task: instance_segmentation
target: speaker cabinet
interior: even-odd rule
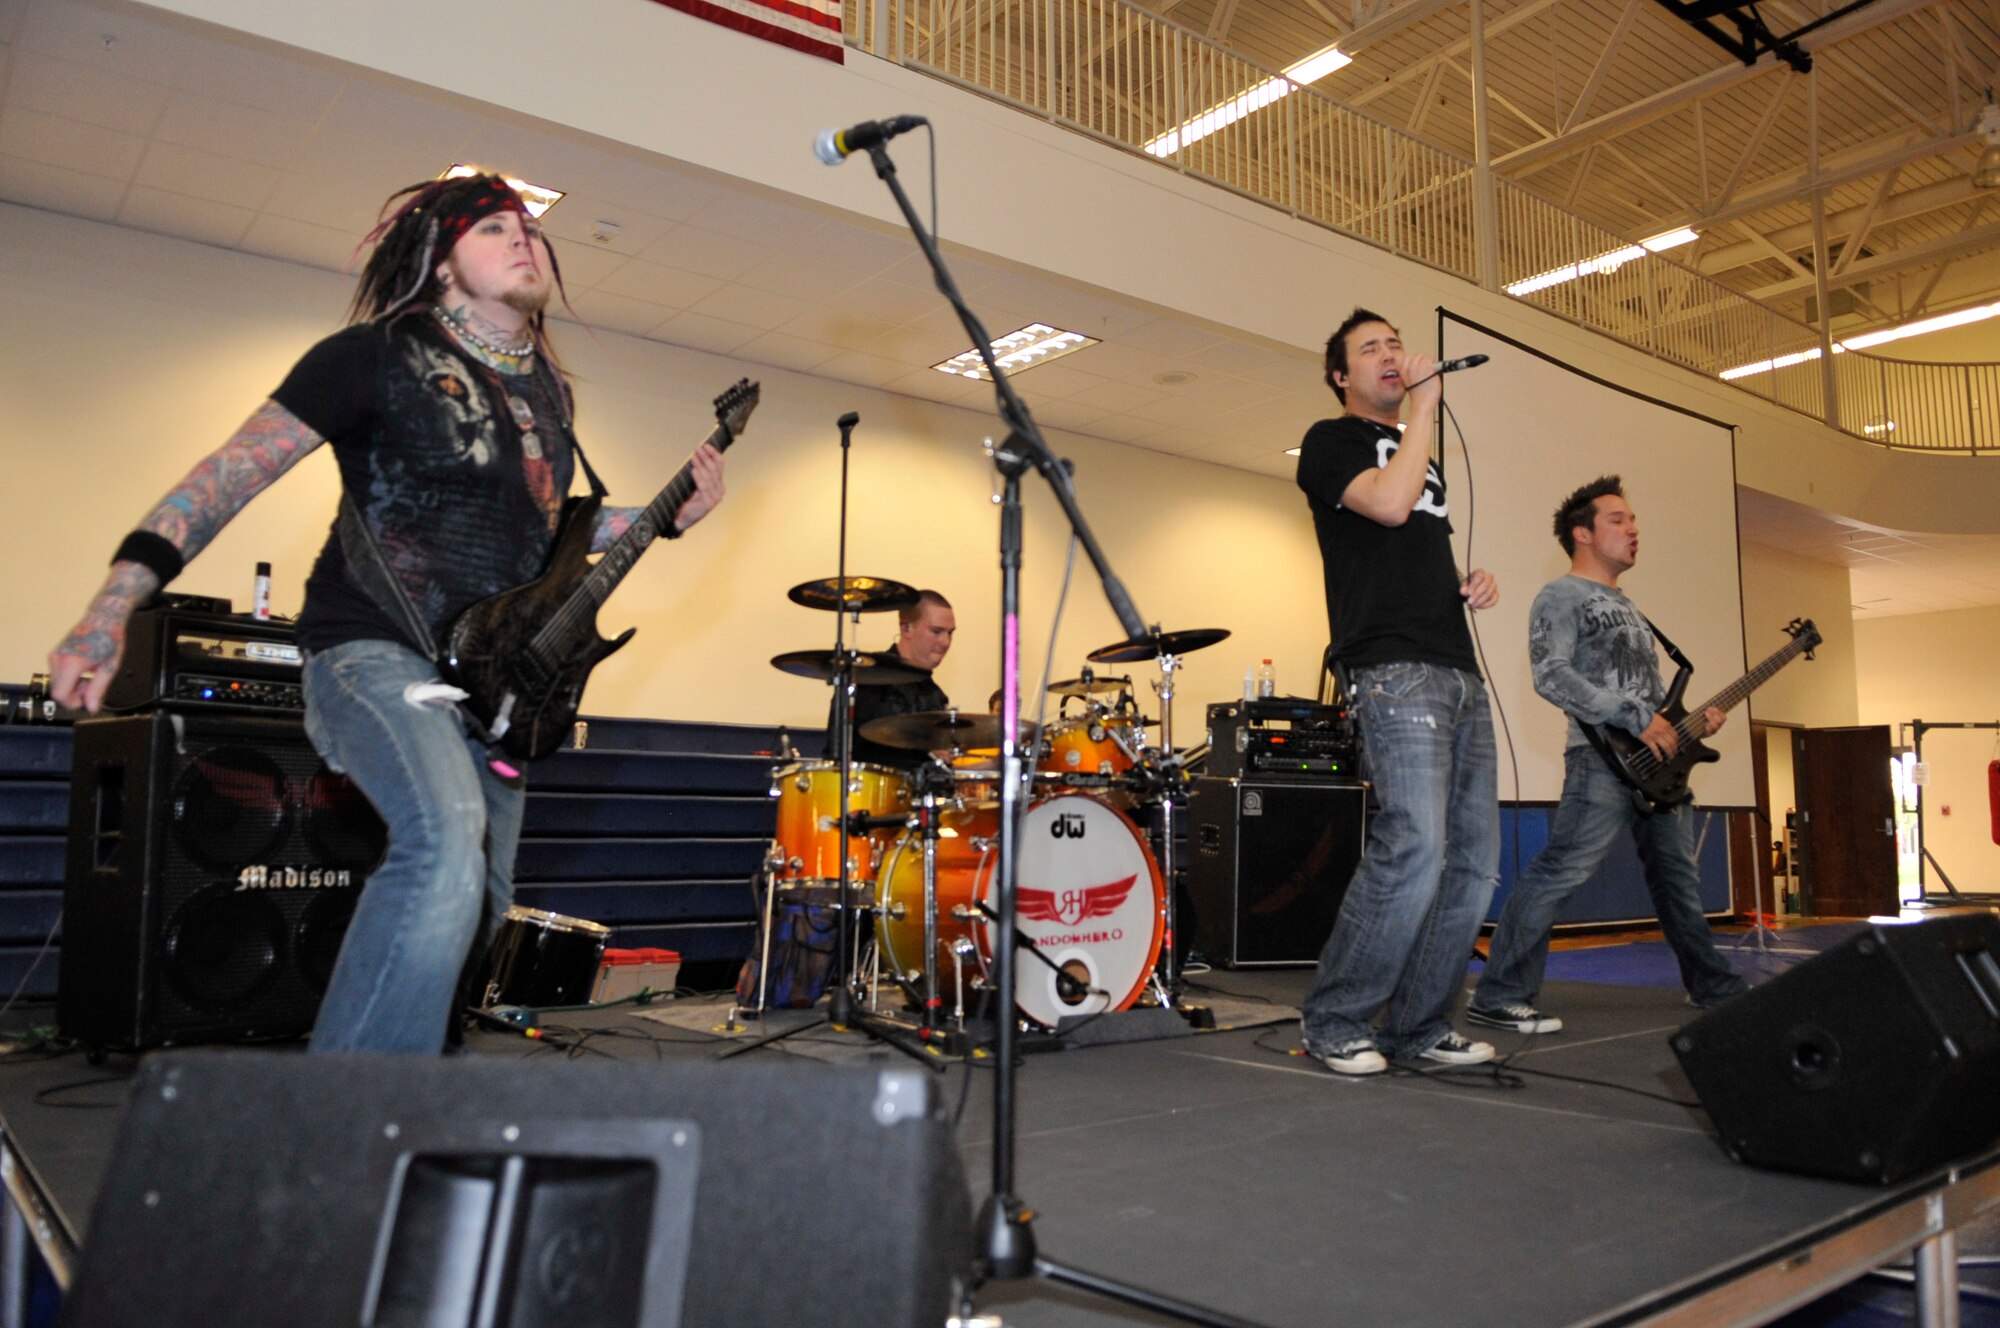
[[[347,778],[330,772],[312,749],[297,716],[156,713],[81,722],[75,732],[57,1017],[61,1032],[92,1046],[142,1048],[176,1043],[300,1035],[309,1032],[362,884],[383,855],[387,833],[372,807]]]
[[[795,1324],[826,1328],[930,1328],[945,1321],[971,1260],[970,1200],[934,1077],[922,1070],[827,1066],[342,1056],[209,1051],[151,1056],[140,1067],[64,1313],[68,1328],[205,1328],[281,1324],[294,1328],[413,1328],[481,1324],[526,1328],[711,1328]]]
[[[1945,917],[1909,925],[1870,925],[1865,931],[1688,1024],[1670,1042],[1731,1157],[1749,1164],[1839,1179],[1889,1184],[1991,1145],[2000,1134],[2000,916],[1989,912]]]
[[[1312,965],[1331,931],[1362,846],[1365,830],[1365,787],[1203,777],[1194,780],[1189,803],[1188,892],[1191,917],[1182,923],[1196,949],[1212,963],[1225,967]]]

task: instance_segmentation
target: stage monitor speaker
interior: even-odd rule
[[[802,1064],[624,1063],[490,1057],[368,1057],[208,1051],[151,1056],[140,1068],[64,1311],[67,1328],[199,1328],[283,1324],[291,1328],[734,1328],[739,1325],[934,1326],[945,1322],[972,1257],[969,1196],[933,1076],[925,1071]]]
[[[1670,1043],[1731,1157],[1750,1164],[1845,1180],[1892,1183],[1989,1146],[2000,1136],[2000,918],[1989,911],[1902,925],[1875,925],[1686,1025]]]
[[[84,721],[75,731],[57,1020],[61,1033],[95,1047],[143,1048],[178,1043],[302,1035],[310,1030],[362,885],[383,854],[387,833],[371,805],[347,779],[330,771],[309,745],[299,716],[159,713]]]
[[[1190,918],[1183,923],[1195,949],[1210,962],[1225,967],[1312,965],[1327,940],[1361,851],[1365,829],[1364,786],[1204,777],[1195,779],[1190,793],[1187,878]]]

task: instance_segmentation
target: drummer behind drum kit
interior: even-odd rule
[[[908,1030],[920,1042],[958,1051],[966,1046],[966,1024],[995,975],[1001,719],[996,715],[944,710],[885,716],[861,725],[858,735],[880,745],[930,756],[912,772],[858,763],[821,760],[792,760],[773,773],[777,831],[761,882],[759,989],[745,1014],[765,1008],[775,909],[785,893],[834,886],[855,926],[853,948],[836,966],[856,999],[875,1007],[881,977],[907,995],[916,1021]],[[1056,1032],[1078,1020],[1132,1007],[1147,995],[1171,1009],[1179,992],[1172,951],[1172,796],[1184,783],[1183,757],[1172,746],[1173,679],[1181,655],[1225,639],[1226,630],[1156,634],[1092,653],[1095,663],[1157,662],[1164,745],[1151,747],[1128,677],[1081,676],[1051,685],[1059,713],[1039,736],[1024,719],[1021,747],[1036,754],[1024,788],[1016,929],[1023,962],[1015,994],[1018,1016]],[[780,671],[839,684],[894,685],[924,676],[893,658],[838,650],[792,652],[771,661]],[[853,577],[805,583],[790,592],[794,602],[841,612],[884,611],[914,603],[917,591],[899,582]],[[1156,808],[1165,824],[1160,861],[1140,823]],[[849,752],[848,706],[835,706],[834,751]]]

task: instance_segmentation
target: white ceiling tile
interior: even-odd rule
[[[295,119],[315,120],[330,107],[349,78],[331,66],[295,56],[287,51],[264,52],[233,42],[191,42],[177,83],[180,87],[246,107]]]
[[[166,142],[195,147],[226,157],[270,166],[287,167],[315,133],[314,121],[290,115],[239,106],[185,87],[175,91],[169,99],[154,131],[156,137]]]
[[[146,140],[137,135],[109,129],[80,121],[27,110],[12,110],[0,119],[0,153],[115,179],[129,179],[143,153]]]
[[[683,226],[638,251],[638,256],[647,260],[726,280],[733,280],[768,257],[767,248],[732,236]]]
[[[192,148],[157,141],[150,144],[133,180],[135,185],[165,190],[238,207],[257,209],[267,199],[280,173],[276,168],[229,159]]]
[[[586,324],[594,327],[643,336],[651,334],[674,312],[664,306],[598,290],[576,292],[570,302]]]
[[[245,234],[254,215],[250,209],[200,199],[136,185],[129,189],[117,216],[118,223],[141,229],[176,236],[223,247],[233,247]]]
[[[1093,423],[1106,417],[1110,412],[1080,403],[1059,399],[1047,399],[1030,402],[1030,409],[1035,418],[1050,427],[1088,433]]]
[[[956,314],[935,289],[918,289],[878,278],[849,283],[840,293],[837,302],[852,313],[896,324],[923,321],[950,327],[955,337],[964,343],[967,339]]]
[[[126,188],[122,182],[12,157],[0,156],[0,197],[12,202],[75,216],[107,221],[115,217]]]
[[[761,335],[735,349],[732,354],[756,363],[803,372],[812,372],[841,353],[840,348],[779,332],[772,332]]]
[[[170,86],[185,63],[189,49],[200,40],[191,34],[128,10],[111,11],[82,4],[45,0],[27,7],[20,24],[18,42],[23,49],[45,53],[117,75]]]
[[[559,266],[566,289],[573,291],[596,288],[605,284],[607,278],[631,261],[622,255],[591,245],[557,241],[551,251]],[[637,298],[646,298],[641,292],[619,291]]]
[[[607,291],[650,301],[676,309],[689,308],[708,295],[722,288],[724,283],[718,279],[687,272],[638,259],[629,259],[601,284]]]
[[[731,354],[739,347],[763,334],[762,329],[683,310],[671,316],[650,334],[654,339],[722,355]]]
[[[883,322],[854,314],[842,306],[808,308],[799,313],[794,305],[795,315],[781,322],[778,329],[786,333],[850,349],[868,349],[891,358],[915,361],[932,342],[918,336],[903,342],[891,338],[897,329]]]
[[[237,245],[240,250],[286,261],[336,271],[344,268],[353,252],[356,237],[346,232],[263,212],[256,217]]]
[[[867,386],[881,387],[910,373],[914,367],[907,362],[859,351],[845,351],[819,368],[820,375]]]
[[[793,204],[747,192],[743,193],[718,193],[697,207],[687,221],[699,229],[730,235],[760,245],[781,249],[802,246],[829,223],[824,214]]]
[[[434,160],[426,173],[434,177],[465,152],[466,146],[487,122],[470,108],[446,104],[444,93],[422,96],[358,78],[349,80],[323,114],[322,123],[327,130],[346,137],[387,145],[408,141],[416,130],[428,142],[438,146],[443,160]]]
[[[743,284],[823,304],[853,302],[847,293],[856,285],[854,274],[837,265],[779,248],[745,271],[737,280]],[[899,293],[902,288],[890,287]]]
[[[800,309],[799,302],[784,296],[733,283],[727,283],[688,306],[695,312],[751,325],[767,331],[775,331],[793,319]]]
[[[1127,324],[1110,331],[1106,337],[1162,357],[1187,357],[1218,340],[1214,333],[1195,325],[1162,318],[1127,320]]]
[[[1157,394],[1156,389],[1138,387],[1126,383],[1105,380],[1071,394],[1071,399],[1087,405],[1093,405],[1115,411],[1130,411],[1153,402]]]
[[[16,60],[6,84],[6,105],[9,110],[24,109],[55,115],[129,133],[144,134],[151,131],[170,95],[167,87],[113,74],[104,70],[24,51]]]
[[[1164,431],[1165,426],[1122,414],[1110,414],[1093,423],[1090,430],[1093,434],[1116,441],[1138,443]]]
[[[543,224],[552,237],[628,256],[637,255],[674,230],[678,224],[661,216],[611,205],[600,196],[570,193],[544,215]],[[617,227],[615,233],[607,228],[601,231],[607,238],[599,239],[598,221],[610,222]]]

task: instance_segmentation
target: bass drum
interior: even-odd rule
[[[1063,996],[1051,968],[1024,951],[1016,960],[1016,1004],[1021,1014],[1050,1029],[1066,1017],[1130,1008],[1144,990],[1159,957],[1165,926],[1162,874],[1142,833],[1120,812],[1092,797],[1071,793],[1037,802],[1024,815],[1019,845],[1017,928],[1049,961],[1093,990],[1080,998]],[[953,941],[970,936],[975,948],[973,967],[981,979],[991,976],[996,928],[974,905],[975,900],[992,907],[997,862],[999,805],[986,803],[941,812],[936,874],[939,989],[950,990]],[[900,837],[884,862],[877,893],[877,937],[883,963],[892,972],[907,974],[923,967],[923,841],[912,832]]]

